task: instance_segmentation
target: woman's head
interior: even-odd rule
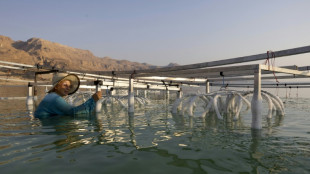
[[[76,75],[72,74],[61,73],[57,73],[55,74],[54,74],[52,82],[53,83],[53,87],[52,88],[49,92],[55,92],[60,95],[63,96],[70,95],[74,93],[78,90],[80,84],[80,80],[79,79]]]
[[[59,95],[63,97],[68,95],[69,93],[71,88],[72,88],[71,82],[72,81],[68,80],[64,79],[66,80],[61,80],[54,88],[54,92],[55,92]]]

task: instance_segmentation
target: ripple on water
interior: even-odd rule
[[[304,103],[289,101],[286,105],[286,115],[282,117],[274,116],[269,124],[267,119],[263,119],[264,129],[260,132],[252,132],[250,128],[251,118],[248,113],[243,115],[238,122],[224,121],[218,120],[215,115],[210,115],[206,118],[174,115],[167,111],[159,104],[149,108],[138,110],[135,116],[128,116],[127,111],[118,111],[114,113],[109,110],[104,111],[96,116],[62,117],[60,116],[45,120],[33,120],[26,109],[11,110],[9,115],[7,111],[0,113],[0,160],[1,172],[8,173],[39,173],[43,170],[58,173],[97,173],[101,172],[110,173],[176,173],[269,173],[309,173],[310,156],[309,147],[310,143],[309,120],[307,116],[309,109],[305,106],[308,101],[303,101]],[[27,171],[23,170],[27,167]]]

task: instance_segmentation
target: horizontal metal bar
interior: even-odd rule
[[[310,78],[306,76],[291,75],[287,75],[289,76],[276,76],[276,77],[278,80],[281,79],[295,79],[306,78]],[[225,81],[238,81],[253,80],[253,77],[232,77],[228,78],[225,78]],[[223,79],[221,78],[209,78],[207,79],[211,82],[219,81],[223,81]],[[273,76],[270,76],[268,77],[261,77],[262,80],[271,80],[276,78]]]
[[[27,97],[0,97],[0,100],[23,100],[27,99]]]
[[[295,85],[297,86],[310,85],[310,83],[308,82],[302,83],[304,82],[291,83],[293,82],[289,82],[285,83],[263,83],[260,85],[265,86],[290,86]],[[251,84],[249,83],[225,83],[225,85],[233,86],[231,85],[247,86],[251,85],[253,86],[252,82]],[[210,83],[210,85],[219,86],[223,85],[221,84],[223,83]]]
[[[166,72],[192,69],[196,69],[210,67],[226,65],[231,64],[241,63],[260,60],[264,60],[268,58],[272,58],[266,53],[261,53],[263,54],[259,54],[253,55],[240,57],[209,62],[179,66],[171,67],[159,68],[143,70],[127,71],[114,71],[114,74],[118,75],[119,74],[129,74],[133,73],[137,74],[144,73],[151,73]],[[305,53],[309,53],[310,51],[310,46],[303,46],[305,47],[301,47],[290,49],[289,49],[278,51],[273,52],[276,58],[287,56],[295,55]],[[110,75],[113,72],[109,71],[104,71],[100,72],[102,74],[106,73]]]
[[[220,67],[212,68],[208,68],[191,70],[187,70],[175,71],[169,72],[169,74],[166,73],[168,72],[159,72],[151,73],[139,74],[135,75],[135,77],[139,77],[154,76],[167,76],[172,75],[181,76],[185,74],[186,75],[191,75],[195,76],[195,74],[203,74],[207,75],[210,73],[217,73],[220,77],[220,72],[234,72],[248,70],[252,70],[258,67],[258,64],[253,64],[255,65],[248,65],[232,66]]]
[[[36,66],[24,64],[17,63],[5,61],[0,61],[0,63],[5,64],[14,65],[18,66],[31,68],[35,68]]]
[[[280,88],[293,89],[306,88],[310,88],[310,86],[301,86],[291,85],[289,86],[261,86],[261,88]],[[253,85],[246,85],[248,86],[240,85],[224,85],[224,86],[224,87],[241,88],[252,88],[255,86]],[[218,85],[211,85],[214,86],[223,86],[223,85],[222,85],[216,84]]]
[[[164,77],[177,78],[177,77],[182,78],[204,78],[202,79],[209,78],[214,78],[223,76],[227,77],[238,76],[252,75],[254,74],[254,70],[258,68],[258,64],[253,64],[255,65],[244,65],[238,66],[222,67],[210,68],[194,70],[174,71],[169,73],[165,72],[154,73],[153,75]],[[280,68],[294,69],[297,70],[295,69],[299,68],[295,65],[291,66],[284,66]],[[138,73],[137,78],[144,77],[151,75],[150,73],[146,74],[143,74],[139,75]],[[274,72],[268,71],[262,71],[262,74],[270,74]]]
[[[19,70],[27,70],[24,68],[20,67],[8,66],[4,65],[0,65],[0,68],[12,69]]]
[[[301,71],[288,69],[284,68],[274,67],[270,67],[266,65],[260,65],[261,69],[267,71],[271,71],[281,73],[291,74],[298,75],[306,76],[310,76],[310,72]]]

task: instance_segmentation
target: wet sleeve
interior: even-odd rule
[[[74,115],[83,114],[87,114],[92,113],[96,105],[96,103],[92,97],[89,99],[84,103],[78,106],[73,108],[74,112]]]
[[[91,98],[84,103],[80,105],[75,107],[67,103],[63,98],[60,97],[56,99],[55,105],[54,107],[61,113],[57,113],[60,115],[64,114],[65,115],[73,115],[84,114],[88,114],[92,112],[94,110],[95,106],[95,102],[93,98]]]

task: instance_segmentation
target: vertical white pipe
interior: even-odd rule
[[[177,93],[177,98],[182,98],[183,96],[183,94],[182,87],[180,87],[178,92]]]
[[[261,87],[261,69],[259,64],[258,67],[254,72],[254,90],[253,97],[251,102],[252,120],[251,128],[254,129],[262,129],[262,104]]]
[[[144,96],[142,97],[147,98],[147,90],[144,90],[143,96],[144,94]]]
[[[176,99],[172,108],[172,113],[174,114],[178,113],[176,112],[181,109],[182,104],[182,100],[183,92],[182,94],[182,89],[181,87],[179,91],[177,91],[177,99]]]
[[[29,82],[28,87],[28,95],[26,103],[28,105],[33,105],[34,101],[33,100],[33,84],[32,86]]]
[[[113,96],[117,93],[116,92],[115,88],[112,89],[114,90],[110,89],[110,95]]]
[[[134,80],[131,76],[129,79],[128,97],[128,112],[130,113],[134,113],[134,91],[133,82]]]
[[[206,82],[206,94],[210,93],[210,87],[208,79]]]
[[[135,92],[136,96],[139,96],[139,90],[136,90]]]
[[[111,92],[111,96],[114,96],[116,94],[115,81],[114,79],[113,81],[113,90],[109,92]]]
[[[101,112],[102,105],[101,100],[98,100],[96,104],[96,110],[97,114],[99,112]],[[96,86],[96,92],[102,91],[101,90],[101,85],[99,81],[97,81]]]
[[[169,101],[170,94],[168,89],[166,89],[166,100]]]

